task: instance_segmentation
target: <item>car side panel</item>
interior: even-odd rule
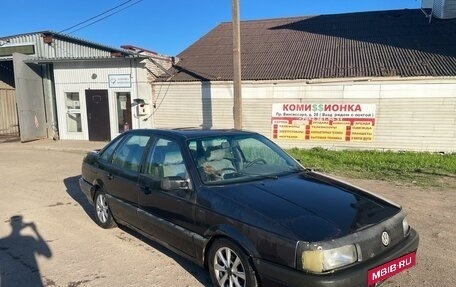
[[[189,255],[195,258],[195,250],[193,241],[194,221],[194,204],[190,201],[190,196],[191,191],[165,191],[160,189],[159,184],[150,178],[141,175],[139,182],[142,189],[139,193],[139,216],[143,230],[157,239],[168,242],[172,246],[179,249]]]
[[[198,228],[197,233],[201,234],[206,238],[211,238],[221,236],[229,238],[240,246],[253,258],[259,258],[275,262],[293,268],[296,266],[296,247],[297,241],[279,234],[274,234],[262,228],[258,227],[268,222],[257,222],[258,226],[247,225],[243,220],[243,217],[252,217],[256,214],[250,214],[251,210],[242,207],[225,200],[222,201],[214,200],[217,196],[208,189],[199,191],[198,205],[196,212],[196,221]],[[212,197],[212,206],[209,206],[209,202],[203,199],[208,197]],[[236,219],[228,214],[238,214],[240,218]],[[276,225],[276,222],[269,222],[270,225]],[[206,247],[205,253],[209,252]]]
[[[220,226],[215,227],[213,224],[213,228],[209,229],[207,235],[211,234],[211,236],[222,234],[231,239],[242,247],[252,258],[260,258],[294,268],[296,266],[295,255],[296,241],[288,239],[252,226],[249,226],[240,222],[229,222],[230,225],[235,231],[230,232],[219,228]],[[225,221],[227,217],[212,213],[210,216],[214,224],[218,221]]]
[[[123,220],[134,226],[138,227],[140,226],[139,219],[137,215],[138,199],[137,201],[138,188],[137,183],[138,177],[137,173],[125,171],[111,164],[102,164],[101,169],[98,174],[100,178],[104,183],[103,190],[107,195],[108,203],[113,214],[114,218]]]
[[[82,177],[78,180],[81,191],[86,195],[86,197],[90,204],[94,204],[93,200],[94,196],[94,186],[90,183],[88,182],[83,178]]]

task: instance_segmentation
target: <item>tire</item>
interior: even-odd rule
[[[227,287],[231,286],[238,287],[258,287],[258,282],[254,270],[248,256],[245,253],[240,247],[231,241],[226,239],[219,239],[213,243],[209,251],[208,264],[210,274],[214,286],[219,287]]]
[[[95,215],[95,219],[98,225],[103,228],[106,229],[112,228],[116,226],[116,224],[114,220],[110,209],[107,202],[105,193],[101,191],[97,191],[95,197],[94,203]]]

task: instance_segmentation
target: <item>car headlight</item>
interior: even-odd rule
[[[320,246],[313,250],[304,250],[302,253],[302,268],[307,271],[315,273],[321,273],[325,272],[344,266],[351,264],[358,261],[357,250],[355,245],[347,245],[341,247],[330,249],[325,250]]]
[[[410,227],[406,218],[404,218],[402,224],[403,225],[403,229],[404,237],[405,237],[409,234],[410,230]]]

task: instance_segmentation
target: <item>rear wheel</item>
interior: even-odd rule
[[[219,287],[257,287],[258,285],[254,270],[247,256],[244,251],[231,241],[226,239],[221,239],[214,242],[210,250],[208,265],[213,285]]]
[[[95,218],[98,225],[106,229],[111,228],[116,226],[116,224],[113,218],[107,202],[105,193],[101,191],[98,191],[95,196]]]

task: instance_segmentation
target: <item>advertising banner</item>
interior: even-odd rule
[[[271,121],[273,138],[283,140],[299,140],[353,142],[373,142],[374,134],[376,104],[363,104],[331,103],[327,104],[317,103],[282,103],[280,104],[273,104]]]

